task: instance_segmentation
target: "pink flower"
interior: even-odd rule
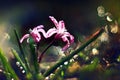
[[[49,16],[49,17],[52,21],[54,24],[56,26],[48,30],[46,34],[47,38],[52,36],[52,35],[56,34],[55,37],[56,39],[61,38],[62,38],[63,41],[67,43],[66,44],[62,49],[63,51],[67,49],[69,46],[70,48],[70,44],[74,42],[74,37],[68,32],[67,31],[65,27],[64,21],[62,20],[58,22],[53,16]]]
[[[29,43],[29,37],[31,36],[36,43],[39,42],[40,42],[41,38],[41,36],[39,32],[41,32],[46,39],[46,33],[44,29],[43,30],[44,26],[43,25],[39,25],[41,26],[38,26],[32,29],[34,30],[31,30],[30,28],[30,34],[26,34],[20,39],[20,43],[21,43],[25,40],[23,39],[27,39],[27,43]]]

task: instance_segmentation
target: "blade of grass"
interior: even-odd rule
[[[31,55],[31,61],[34,67],[35,74],[34,78],[35,77],[36,80],[37,78],[38,73],[39,75],[39,65],[37,59],[37,55],[36,50],[34,44],[31,43],[30,45]]]
[[[56,67],[60,67],[59,66],[64,64],[64,62],[69,61],[73,56],[77,54],[87,46],[94,41],[104,32],[104,28],[102,28],[99,30],[95,33],[94,33],[90,39],[82,45],[81,44],[81,48],[80,46],[76,51],[73,52],[69,55],[61,60],[53,66],[42,75],[45,77],[46,77],[52,73],[58,68]]]
[[[6,61],[5,61],[3,56],[2,55],[2,51],[0,49],[0,57],[1,61],[6,73],[4,73],[6,77],[8,80],[11,79],[11,75],[10,77],[9,73],[10,75],[9,71],[6,65]],[[8,72],[9,74],[7,74]]]
[[[1,59],[3,66],[4,67],[7,73],[10,73],[12,77],[11,78],[14,78],[15,80],[19,80],[18,77],[12,68],[7,59],[5,56],[2,50],[1,50],[1,48],[0,48],[0,59]],[[7,76],[10,76],[6,74],[6,78]],[[10,77],[9,78],[10,78]]]
[[[18,43],[19,48],[21,52],[21,54],[23,58],[23,60],[28,71],[30,72],[30,70],[28,62],[25,56],[25,54],[19,41],[19,38],[15,29],[14,28],[14,32]]]
[[[16,51],[12,48],[11,50],[16,59],[17,59],[25,70],[27,73],[28,71],[25,65],[21,59]]]

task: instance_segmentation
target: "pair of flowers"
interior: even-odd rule
[[[42,25],[36,26],[38,27],[33,28],[33,30],[30,29],[30,34],[26,34],[20,39],[20,43],[21,43],[25,40],[23,39],[27,39],[27,43],[29,43],[29,37],[31,36],[36,43],[40,42],[41,38],[40,32],[41,33],[42,33],[45,38],[48,38],[54,35],[55,33],[55,37],[53,38],[57,39],[62,38],[63,42],[66,42],[66,44],[62,49],[63,51],[67,49],[69,46],[70,48],[70,43],[71,45],[74,41],[74,36],[72,35],[68,32],[67,31],[65,27],[65,24],[63,20],[62,20],[58,22],[53,16],[49,16],[49,17],[54,24],[56,26],[50,29],[46,32],[45,31],[43,28],[45,27]]]

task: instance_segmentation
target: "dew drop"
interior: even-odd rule
[[[23,75],[25,72],[25,70],[22,70]]]
[[[74,60],[75,59],[70,59],[70,62],[73,62]]]
[[[107,21],[112,22],[112,18],[111,20],[110,16],[108,16],[106,17]]]
[[[89,58],[88,55],[85,59],[86,60],[90,59]]]
[[[73,57],[74,59],[78,57],[78,55],[74,55]]]
[[[57,69],[60,69],[60,67],[57,67]]]
[[[59,66],[62,67],[62,65]]]
[[[93,62],[95,61],[91,61],[91,65]]]
[[[13,78],[10,80],[15,80]]]
[[[45,80],[49,80],[49,77],[45,77]]]
[[[16,64],[19,68],[20,66],[20,62],[17,61]]]
[[[65,63],[64,61],[64,65],[67,65],[68,64],[67,60]]]
[[[20,69],[22,70],[23,68],[21,65]]]
[[[92,49],[92,54],[94,55],[98,55],[99,53],[99,51],[95,48]]]
[[[50,76],[53,76],[55,74],[51,73]]]

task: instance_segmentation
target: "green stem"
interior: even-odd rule
[[[15,51],[12,47],[11,50],[16,59],[17,59],[25,70],[26,71],[28,72],[26,67],[22,60],[21,59],[16,51]]]
[[[53,40],[52,41],[44,50],[39,56],[38,59],[39,64],[40,63],[44,54],[47,50],[49,48],[50,48],[55,41],[55,39]]]
[[[14,31],[18,44],[20,50],[23,58],[23,60],[26,66],[28,71],[30,72],[30,70],[27,59],[26,60],[25,54],[22,48],[21,44],[19,40],[19,38],[15,29],[14,30]]]
[[[34,79],[37,79],[37,75],[39,72],[39,65],[37,61],[37,56],[36,49],[34,45],[35,44],[30,44],[31,56],[31,60],[32,64],[34,67],[35,74],[34,72],[35,76],[33,74]]]
[[[55,71],[59,66],[64,64],[64,62],[69,61],[73,56],[77,54],[81,51],[91,43],[97,39],[104,31],[104,29],[102,28],[94,34],[93,35],[89,40],[82,45],[81,46],[80,48],[79,48],[75,51],[71,53],[71,54],[64,58],[61,59],[63,60],[61,60],[48,70],[42,75],[45,77],[46,77]]]

